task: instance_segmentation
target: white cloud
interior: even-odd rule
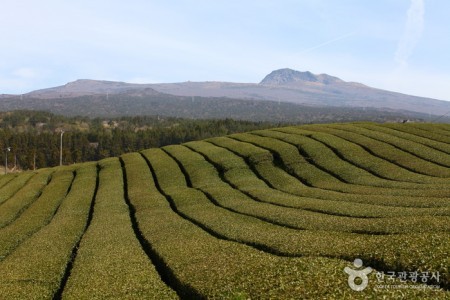
[[[408,63],[408,59],[413,52],[414,48],[420,39],[422,35],[424,26],[424,0],[411,0],[411,4],[407,12],[407,19],[404,32],[398,44],[397,50],[395,54],[395,61],[399,64],[401,68],[405,68]]]

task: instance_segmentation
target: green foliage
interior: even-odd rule
[[[254,169],[264,178],[268,180],[270,184],[283,191],[301,196],[312,197],[322,199],[338,200],[379,205],[394,206],[427,207],[447,205],[448,201],[444,198],[434,197],[429,197],[422,199],[420,197],[387,195],[372,195],[356,194],[355,191],[349,193],[348,188],[355,188],[352,185],[348,186],[343,185],[337,178],[331,176],[325,171],[308,162],[308,157],[300,156],[296,147],[281,141],[265,137],[259,137],[252,134],[241,134],[229,136],[244,142],[244,144],[259,148],[264,147],[273,151],[273,163],[269,164],[255,164]],[[249,160],[244,147],[237,146],[233,148],[226,147],[238,153]]]
[[[282,141],[297,147],[303,156],[307,157],[309,162],[313,165],[322,170],[326,170],[330,177],[327,181],[330,182],[336,179],[342,182],[336,184],[341,191],[359,194],[367,194],[406,195],[413,196],[417,195],[417,190],[424,189],[415,183],[408,183],[384,179],[374,175],[370,169],[366,170],[342,159],[329,148],[325,145],[315,140],[311,134],[302,134],[292,135],[270,130],[265,131],[258,131],[254,133],[266,137],[271,137]],[[439,190],[441,191],[428,191],[429,196],[445,197],[447,186],[433,184],[426,187]]]
[[[354,124],[314,125],[263,130],[150,149],[92,163],[0,176],[0,220],[4,222],[0,229],[0,294],[7,299],[65,298],[72,299],[98,298],[205,299],[391,299],[447,299],[449,295],[450,204],[449,197],[450,178],[442,170],[450,155],[445,141],[450,138],[450,127],[442,125],[379,125],[360,123]],[[388,280],[382,283],[390,286],[402,284],[408,288],[379,288],[376,271],[391,272],[440,272],[439,281],[429,279],[427,288],[419,287],[420,282]],[[348,286],[344,267],[351,267],[356,257],[375,270],[369,276],[369,285],[363,292],[353,292]],[[432,283],[446,289],[430,289]]]
[[[53,174],[51,182],[44,188],[42,193],[37,200],[29,206],[29,208],[24,211],[17,220],[8,226],[0,229],[0,260],[13,250],[20,242],[28,237],[50,222],[59,206],[66,195],[73,179],[73,171],[63,170]]]
[[[0,179],[0,189],[12,180],[17,176],[14,174],[8,174],[4,176],[1,176]]]
[[[335,135],[361,146],[363,146],[368,149],[375,155],[410,171],[425,175],[437,177],[435,182],[439,182],[439,177],[447,177],[450,173],[449,169],[429,162],[422,159],[418,159],[418,157],[406,152],[391,145],[375,139],[346,130],[345,127],[335,125],[331,126],[321,127],[318,129]],[[305,129],[314,129],[314,126],[306,126]],[[444,183],[447,180],[443,180]]]
[[[49,224],[42,228],[24,241],[0,263],[0,271],[2,275],[0,279],[0,294],[6,299],[51,299],[57,292],[63,280],[67,266],[73,258],[72,253],[83,233],[88,220],[88,216],[96,185],[97,170],[95,164],[82,164],[75,170],[76,174],[69,192]]]
[[[31,179],[10,198],[1,205],[0,210],[0,228],[4,227],[13,221],[25,210],[39,197],[45,187],[49,182],[54,171],[55,170],[49,169],[42,169],[35,175],[31,177]]]
[[[11,147],[11,152],[0,151],[0,162],[5,162],[5,155],[8,155],[8,166],[11,170],[14,166],[24,170],[59,165],[60,159],[60,131],[64,129],[63,142],[63,164],[69,164],[96,160],[135,151],[172,144],[246,131],[276,126],[272,123],[242,121],[229,119],[217,120],[195,120],[170,117],[150,116],[119,117],[111,118],[64,117],[45,112],[23,111],[14,112],[0,113],[0,149]]]
[[[260,179],[256,178],[250,169],[241,158],[234,155],[229,151],[223,148],[215,147],[210,144],[203,142],[192,142],[185,145],[206,156],[214,165],[222,178],[231,186],[236,189],[244,192],[256,201],[269,203],[287,207],[301,208],[306,210],[324,212],[330,215],[334,215],[356,217],[390,217],[402,215],[407,216],[429,215],[433,216],[440,215],[450,215],[450,211],[448,207],[427,208],[407,207],[388,207],[377,205],[370,205],[357,203],[353,203],[346,201],[333,201],[331,196],[326,200],[297,196],[281,190],[273,189]],[[263,177],[267,182],[276,185],[275,180],[279,177],[284,178],[277,174],[277,169],[274,168],[273,164],[268,163],[263,165],[255,166],[255,170],[261,170],[260,174],[275,174],[275,176],[269,176]],[[206,174],[199,166],[205,165],[204,169],[208,169],[212,166],[207,166],[204,161],[200,162],[197,156],[195,168],[190,169],[197,174]],[[188,161],[186,158],[182,165],[188,170],[195,160],[192,156]],[[317,221],[315,225],[323,224],[321,217],[326,215],[316,215],[312,214],[308,216],[313,218]],[[214,141],[225,146],[231,140],[224,138],[218,138]],[[355,229],[367,221],[372,222],[374,221],[354,219],[358,222],[353,225]],[[255,208],[249,210],[259,214],[263,205],[255,206]],[[287,210],[278,214],[285,216],[296,212]],[[210,179],[213,176],[199,176],[200,180]],[[239,203],[252,204],[253,201],[248,202],[249,198]],[[208,188],[213,184],[205,181],[204,186]],[[380,221],[379,228],[387,226]],[[349,220],[348,222],[341,222],[347,225],[353,221]],[[232,149],[236,149],[229,145],[238,143],[229,143],[228,146]],[[305,226],[315,226],[306,222]],[[294,185],[296,184],[288,180],[287,183]],[[233,161],[234,168],[229,167]],[[271,210],[277,210],[277,208],[271,207]],[[297,222],[303,222],[302,220],[298,220],[294,218]],[[387,230],[384,227],[380,232]],[[264,172],[266,168],[269,172]],[[392,224],[393,228],[397,226]],[[305,218],[304,214],[301,218]]]
[[[16,176],[12,174],[10,174],[4,175],[0,177],[3,182],[3,179],[6,179],[4,184],[0,189],[0,205],[15,194],[20,188],[22,188],[35,173],[31,172],[25,172],[27,173],[23,173],[19,176]],[[13,177],[12,179],[10,178]]]
[[[93,219],[82,239],[79,247],[78,254],[63,294],[64,299],[111,298],[126,297],[132,299],[137,297],[151,299],[159,298],[164,296],[173,298],[174,293],[165,287],[150,261],[145,255],[138,242],[132,228],[128,208],[124,198],[124,185],[121,167],[118,158],[111,158],[100,161],[99,187],[96,195]]]
[[[398,183],[405,184],[405,182],[422,183],[427,183],[427,185],[417,185],[414,187],[428,188],[426,187],[435,188],[443,187],[442,185],[436,184],[440,182],[445,183],[448,181],[437,178],[416,173],[400,167],[386,160],[370,154],[370,149],[365,149],[360,145],[353,143],[335,135],[326,133],[324,132],[328,129],[323,126],[315,130],[311,127],[307,127],[312,130],[306,130],[302,128],[290,127],[282,128],[275,130],[285,133],[296,135],[304,135],[322,143],[331,149],[336,153],[344,160],[352,164],[370,172],[376,176],[394,181],[394,183]]]
[[[444,136],[431,132],[427,132],[418,128],[415,128],[411,126],[405,126],[401,127],[400,124],[388,124],[384,126],[375,126],[375,124],[368,124],[363,127],[371,130],[380,131],[386,133],[390,135],[412,141],[446,153],[450,153],[450,147],[449,145],[450,139],[446,139]]]
[[[318,255],[342,257],[348,258],[354,255],[370,260],[379,259],[379,255],[384,256],[391,266],[404,267],[407,257],[411,258],[411,249],[400,252],[396,251],[395,259],[391,254],[398,244],[412,238],[405,235],[398,241],[393,240],[389,241],[383,236],[344,235],[335,232],[317,231],[298,231],[269,224],[243,215],[235,214],[211,204],[203,194],[193,188],[189,188],[182,172],[177,167],[177,163],[161,151],[156,149],[143,152],[155,172],[155,176],[161,188],[171,201],[171,205],[179,215],[206,230],[221,240],[232,240],[273,253],[288,255]],[[212,245],[191,233],[189,238],[180,239],[185,242],[182,253],[169,252],[168,257],[177,256],[177,264],[185,266],[183,274],[190,271],[190,267],[194,268],[194,272],[209,268],[201,273],[201,278],[212,278],[208,275],[220,266],[220,274],[214,274],[215,281],[201,281],[202,285],[197,289],[204,290],[217,281],[217,285],[213,289],[215,296],[236,277],[236,275],[224,277],[218,275],[234,273],[236,258],[240,261],[242,266],[246,271],[239,275],[240,285],[249,294],[256,298],[267,296],[269,292],[280,297],[293,297],[296,293],[289,289],[278,290],[273,288],[286,279],[290,287],[298,279],[302,280],[313,277],[318,282],[324,283],[323,279],[318,278],[311,274],[307,275],[300,270],[306,271],[307,267],[303,262],[297,267],[289,264],[304,261],[298,258],[284,259],[275,265],[270,264],[274,256],[265,257],[264,267],[260,266],[256,267],[253,261],[243,257],[237,258],[229,253],[228,247],[224,246],[219,250],[213,250]],[[308,282],[306,292],[301,292],[303,297],[314,297],[322,294],[320,289],[314,290],[312,282]],[[286,266],[297,273],[297,279],[286,277],[280,269]],[[182,155],[178,151],[184,152],[180,147],[175,146],[164,148],[172,154]],[[261,259],[258,254],[244,248],[239,252],[242,254],[249,252],[248,256],[257,260]],[[332,284],[328,282],[328,293],[338,295],[342,289],[334,289]],[[176,240],[180,240],[179,225],[172,225],[177,229],[176,234],[170,234],[166,237],[172,237]],[[196,253],[189,252],[190,239],[196,240]],[[199,275],[195,273],[188,276],[192,285],[197,288],[195,283]],[[207,247],[206,253],[215,253],[207,258],[201,258],[203,247]],[[216,263],[224,255],[228,255],[228,263]],[[379,254],[379,244],[390,245]],[[266,266],[271,266],[273,276],[266,273]],[[422,242],[415,247],[420,250],[428,244]],[[312,265],[316,264],[316,258],[307,258]],[[443,256],[436,257],[432,260],[442,261]],[[372,295],[382,295],[383,291],[378,291]],[[330,264],[327,268],[332,271],[335,267]],[[268,278],[272,287],[267,290]],[[429,249],[438,245],[434,244],[425,248]],[[227,292],[219,295],[235,295]],[[443,236],[436,239],[444,242]],[[157,242],[164,243],[165,239],[161,239]],[[199,261],[200,265],[189,261]],[[237,287],[236,283],[232,282],[232,286]],[[423,256],[422,252],[415,257]],[[174,178],[174,183],[169,179]],[[335,276],[329,276],[326,280]]]
[[[370,130],[365,128],[361,125],[351,126],[345,125],[341,125],[337,127],[346,131],[350,131],[377,141],[380,141],[397,149],[407,153],[406,157],[415,157],[420,159],[416,159],[426,171],[428,169],[427,174],[437,177],[450,177],[450,159],[448,153],[443,152],[421,144],[412,140],[406,140],[397,136],[380,132],[376,128]]]

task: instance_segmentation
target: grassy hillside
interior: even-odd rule
[[[448,299],[450,257],[450,125],[432,124],[357,124],[310,125],[263,130],[151,149],[89,163],[0,176],[0,295],[5,299],[76,299],[115,298],[172,299],[176,298],[257,299],[374,299],[389,298]],[[350,289],[344,268],[358,269],[353,263],[358,258],[373,271],[368,276],[368,287],[358,292]]]
[[[330,97],[326,104],[321,94],[319,103],[307,103],[307,96],[295,94],[295,99],[305,99],[305,104],[267,100],[250,100],[247,96],[259,98],[254,92],[247,93],[245,98],[236,99],[224,97],[205,97],[177,96],[165,94],[149,95],[118,94],[112,95],[93,95],[64,98],[55,98],[45,99],[15,96],[7,98],[0,98],[0,111],[31,110],[49,111],[55,114],[67,116],[86,116],[92,118],[114,118],[120,116],[143,116],[147,115],[194,119],[217,119],[230,118],[236,120],[279,123],[307,123],[346,122],[364,120],[379,122],[407,119],[426,120],[435,119],[439,116],[424,113],[405,110],[406,104],[396,109],[382,108],[374,108],[369,104],[360,106],[358,102],[352,101],[343,106],[339,105],[339,100]],[[450,118],[443,116],[439,122],[450,122]],[[287,99],[283,96],[275,96],[270,99]],[[443,114],[448,109],[440,109]],[[446,101],[437,101],[446,105]],[[433,106],[434,110],[439,109]]]

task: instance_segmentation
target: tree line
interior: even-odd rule
[[[229,119],[217,120],[196,120],[155,116],[122,117],[105,119],[99,118],[91,119],[83,117],[65,117],[45,112],[31,111],[0,112],[0,164],[4,165],[6,154],[8,158],[8,168],[25,170],[59,165],[60,153],[61,131],[65,131],[62,135],[62,152],[63,164],[70,164],[89,161],[93,161],[130,152],[172,144],[241,132],[272,127],[278,125],[274,123],[242,121]],[[9,146],[10,151],[6,151]]]

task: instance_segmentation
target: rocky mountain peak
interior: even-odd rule
[[[287,68],[286,68],[273,71],[264,78],[260,83],[262,85],[291,85],[296,83],[307,82],[316,82],[324,84],[331,84],[339,82],[343,82],[341,79],[325,74],[316,75],[308,71],[304,72],[294,70]]]

